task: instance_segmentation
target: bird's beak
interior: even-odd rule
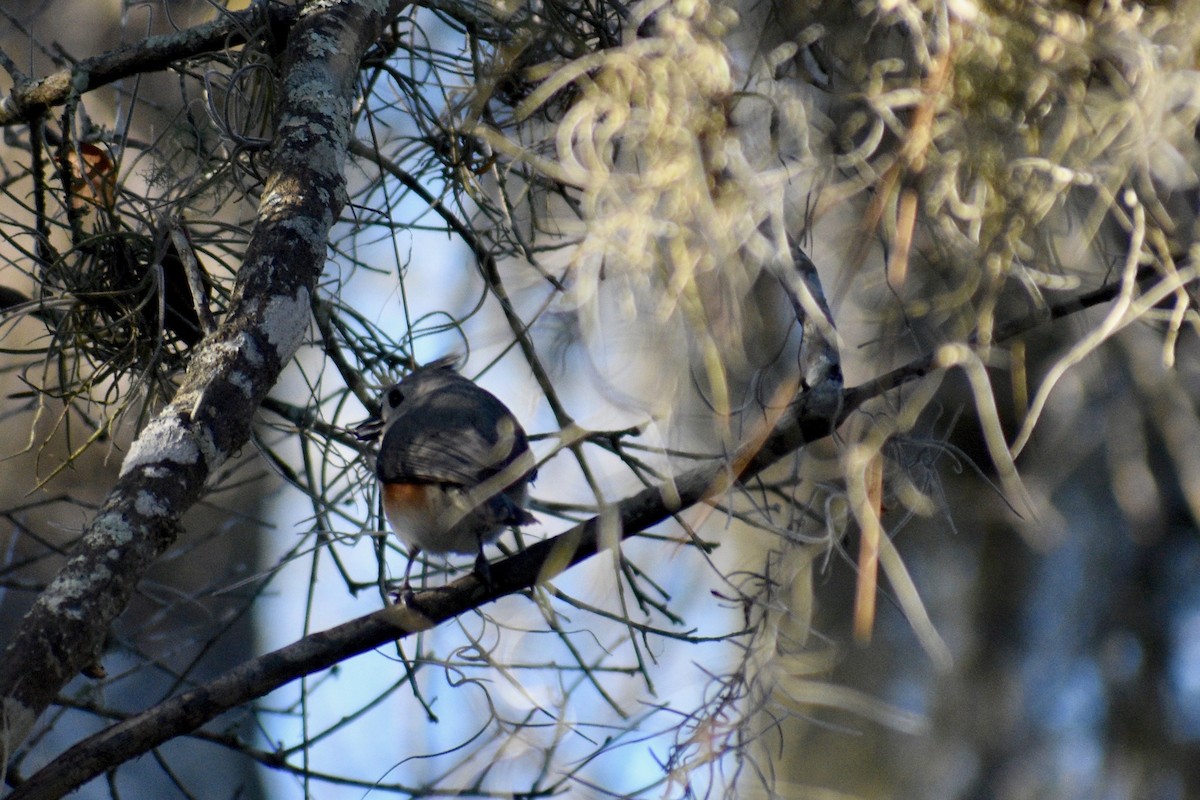
[[[378,439],[384,429],[384,424],[382,419],[375,417],[371,417],[352,428],[350,430],[356,438],[362,441],[372,441]]]

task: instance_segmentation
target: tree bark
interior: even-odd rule
[[[26,615],[0,659],[0,755],[5,763],[58,692],[83,668],[95,662],[111,622],[125,607],[146,569],[177,539],[182,515],[203,496],[208,478],[249,439],[254,414],[301,342],[309,323],[310,297],[325,260],[328,234],[345,200],[344,171],[359,61],[380,33],[385,20],[403,4],[398,0],[346,0],[338,3],[315,3],[305,9],[289,37],[281,79],[281,107],[271,166],[244,263],[238,274],[229,312],[216,332],[197,345],[177,395],[141,432],[125,457],[117,483],[83,534],[79,548]]]

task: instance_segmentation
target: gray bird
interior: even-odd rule
[[[409,552],[402,591],[409,593],[409,574],[419,550],[435,553],[477,553],[476,569],[486,581],[489,567],[482,546],[495,540],[505,527],[533,524],[537,519],[522,507],[528,498],[528,485],[536,476],[535,461],[524,430],[509,409],[492,394],[456,372],[452,355],[415,369],[401,381],[383,390],[379,415],[354,429],[360,439],[380,439],[375,471],[380,484],[385,516]]]

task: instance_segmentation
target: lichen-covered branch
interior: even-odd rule
[[[60,690],[77,672],[94,662],[111,622],[124,608],[145,570],[178,536],[181,516],[204,494],[209,476],[249,439],[254,413],[297,348],[308,326],[309,297],[325,262],[327,235],[345,198],[343,170],[350,133],[349,122],[359,61],[399,1],[316,3],[303,12],[289,38],[281,79],[283,98],[269,173],[255,228],[228,312],[217,331],[197,346],[178,393],[139,435],[125,458],[117,484],[84,532],[79,549],[34,604],[0,658],[0,754],[5,760]]]

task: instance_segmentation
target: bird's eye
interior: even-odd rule
[[[399,387],[392,387],[387,394],[387,403],[389,407],[394,409],[402,403],[404,396]]]

